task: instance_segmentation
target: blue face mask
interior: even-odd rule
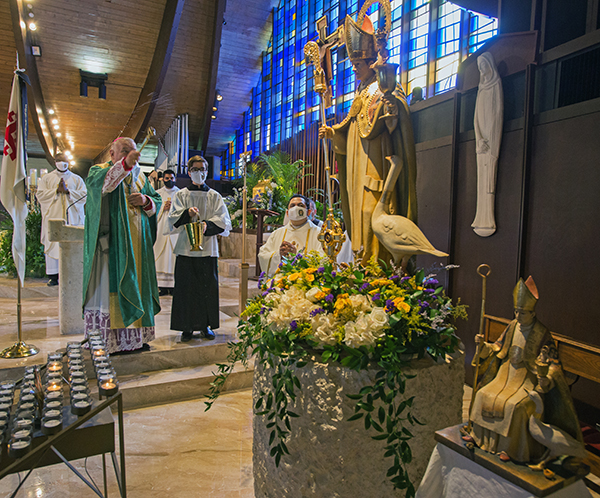
[[[166,180],[168,181],[164,181],[164,183],[165,187],[169,189],[173,188],[175,182],[172,180]]]

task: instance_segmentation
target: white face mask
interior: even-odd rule
[[[59,161],[60,162],[56,162],[55,165],[58,171],[63,173],[67,171],[68,169],[68,163]]]
[[[207,177],[207,172],[197,171],[191,171],[190,174],[191,180],[192,178],[193,183],[200,185],[204,184]]]
[[[291,221],[299,221],[306,220],[307,218],[307,210],[304,206],[296,205],[288,209],[288,216]]]

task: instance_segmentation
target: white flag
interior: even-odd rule
[[[25,192],[26,170],[26,152],[25,148],[27,128],[27,105],[25,85],[20,71],[16,71],[14,76],[6,126],[0,182],[0,200],[12,218],[14,227],[13,233],[12,252],[15,265],[22,285],[24,285],[26,245],[26,227],[25,222],[28,212]],[[20,91],[22,86],[24,91]]]

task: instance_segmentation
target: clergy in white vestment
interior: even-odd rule
[[[290,221],[285,225],[274,231],[269,237],[266,243],[260,248],[258,257],[262,271],[269,277],[274,275],[283,257],[288,257],[297,253],[305,254],[311,251],[315,251],[324,254],[321,244],[317,238],[321,230],[308,219],[308,200],[300,194],[296,194],[290,198],[286,215]]]
[[[174,280],[175,258],[174,250],[178,235],[171,232],[168,220],[168,216],[174,196],[180,189],[175,186],[175,174],[173,170],[168,169],[163,172],[163,178],[164,186],[156,191],[161,197],[163,202],[161,210],[157,217],[157,236],[154,248],[157,281],[160,295],[165,295],[172,292],[174,285]]]
[[[215,339],[213,330],[219,327],[218,245],[217,235],[228,236],[232,226],[228,211],[221,194],[205,185],[209,166],[202,156],[194,156],[188,160],[188,173],[192,180],[192,184],[176,193],[169,213],[169,223],[173,228],[180,229],[175,249],[176,258],[175,269],[175,279],[171,315],[171,330],[182,331],[181,342],[187,342],[192,339],[194,330],[200,332],[200,338]],[[200,250],[193,251],[184,226],[193,222],[201,222],[203,237]]]
[[[84,179],[69,170],[67,159],[62,153],[58,153],[55,158],[56,169],[43,176],[39,181],[36,196],[40,205],[42,217],[41,240],[44,246],[46,265],[46,273],[49,278],[48,286],[58,285],[59,261],[59,243],[50,241],[48,229],[50,219],[63,219],[70,225],[84,225],[84,208],[87,191]]]

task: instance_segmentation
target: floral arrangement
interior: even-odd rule
[[[411,461],[409,426],[419,422],[411,412],[412,398],[402,399],[408,377],[403,372],[410,359],[428,356],[437,359],[455,351],[459,343],[453,324],[454,318],[466,318],[466,307],[458,302],[455,306],[432,274],[428,275],[422,270],[411,276],[405,274],[397,266],[383,267],[373,260],[367,267],[357,264],[337,267],[315,252],[305,256],[299,254],[289,260],[284,260],[273,278],[259,280],[261,294],[248,303],[238,327],[239,341],[229,343],[229,363],[220,365],[207,405],[208,410],[217,396],[237,360],[246,364],[252,354],[266,367],[274,369],[272,391],[260,393],[255,406],[255,414],[267,416],[270,438],[271,454],[279,465],[280,459],[288,452],[285,441],[292,428],[291,418],[299,416],[288,409],[288,403],[294,400],[301,385],[293,371],[306,365],[307,361],[336,362],[355,370],[378,368],[375,383],[348,397],[356,401],[355,412],[349,420],[364,419],[365,430],[375,430],[374,440],[386,440],[385,456],[394,460],[387,473],[396,488],[406,489],[406,497],[414,496],[415,491],[404,466]]]

